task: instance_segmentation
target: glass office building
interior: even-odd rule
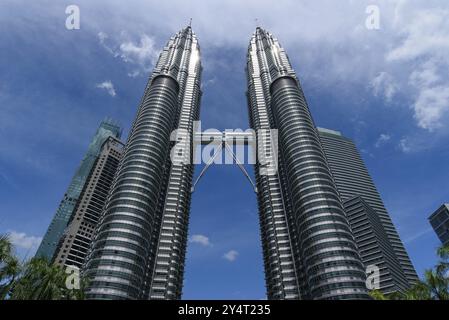
[[[36,257],[42,257],[52,261],[56,249],[73,214],[81,193],[86,183],[88,177],[99,155],[104,142],[110,137],[120,138],[121,134],[121,128],[110,120],[104,120],[100,125],[96,132],[80,165],[76,171],[65,194],[58,207],[56,213],[51,222],[36,253]]]
[[[340,132],[322,128],[318,128],[319,133],[323,148],[336,185],[342,200],[363,261],[366,267],[374,264],[380,268],[381,278],[380,289],[385,293],[397,291],[403,291],[407,289],[418,280],[416,272],[392,221],[385,207],[378,191],[353,141],[343,136]]]
[[[58,247],[54,256],[54,263],[60,266],[73,266],[81,268],[85,261],[92,239],[111,187],[113,179],[123,152],[123,143],[114,137],[110,136],[103,144],[99,155],[90,173],[74,212],[64,233],[60,240]]]
[[[432,214],[429,218],[430,223],[442,243],[445,245],[449,244],[449,204],[443,204],[439,209]]]

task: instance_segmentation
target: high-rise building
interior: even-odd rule
[[[94,237],[83,273],[91,280],[86,291],[88,299],[177,299],[181,298],[188,227],[193,165],[185,162],[170,162],[171,147],[174,143],[171,138],[177,141],[182,140],[188,143],[193,131],[193,122],[199,118],[201,65],[200,60],[200,50],[197,39],[190,26],[171,37],[162,52],[147,85],[134,122],[107,202]],[[178,129],[177,133],[172,135],[173,129]]]
[[[381,277],[380,281],[381,291],[388,293],[396,291],[404,291],[418,280],[416,272],[403,245],[370,175],[354,143],[339,132],[327,129],[318,128],[322,145],[337,188],[343,203],[363,261],[366,267],[373,265],[379,267]]]
[[[381,221],[376,211],[360,196],[356,196],[351,198],[345,199],[343,203],[363,262],[369,273],[375,276],[374,272],[379,272],[378,284],[373,283],[372,289],[379,289],[382,293],[387,294],[400,291],[405,291],[411,286],[408,281],[386,233]]]
[[[123,143],[110,135],[103,144],[99,155],[90,173],[74,212],[66,229],[60,241],[53,260],[55,264],[62,266],[73,266],[81,268],[84,262],[92,240],[94,231],[97,227],[98,221],[102,211],[112,184],[123,150]]]
[[[249,44],[247,59],[248,101],[250,124],[253,129],[278,129],[278,142],[273,141],[273,145],[278,145],[279,153],[278,171],[261,174],[261,164],[255,165],[261,231],[266,278],[267,294],[269,299],[367,299],[366,276],[353,236],[334,182],[326,161],[319,137],[298,79],[290,63],[285,51],[273,35],[258,27]]]
[[[71,181],[71,182],[57,210],[55,215],[50,224],[37,251],[36,256],[45,258],[49,260],[53,258],[56,249],[73,214],[81,193],[86,183],[88,177],[100,153],[103,143],[110,137],[120,138],[121,132],[120,127],[109,120],[105,120],[100,125],[88,148],[87,152]]]
[[[435,231],[441,242],[445,245],[449,244],[449,204],[444,204],[428,218],[431,225]]]

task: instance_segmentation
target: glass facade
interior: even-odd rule
[[[116,138],[110,136],[105,142],[86,183],[77,205],[63,236],[60,241],[58,248],[54,256],[54,262],[61,266],[74,266],[81,268],[84,262],[92,240],[93,233],[96,228],[109,192],[115,174],[123,151],[123,144]]]
[[[449,204],[444,204],[434,213],[429,217],[429,219],[430,223],[435,231],[441,242],[445,245],[449,244]]]
[[[354,143],[339,132],[327,129],[318,128],[321,142],[338,191],[342,200],[363,261],[365,266],[374,265],[380,267],[381,277],[381,290],[386,293],[397,291],[404,291],[418,280],[416,272],[401,240],[370,175]]]
[[[88,177],[100,153],[103,143],[110,137],[120,138],[121,134],[121,128],[109,120],[105,120],[100,125],[90,144],[86,153],[74,175],[66,192],[63,197],[54,217],[51,222],[36,253],[36,257],[41,257],[52,260],[60,240],[73,214],[81,193],[86,183]]]

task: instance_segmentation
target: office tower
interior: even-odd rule
[[[380,276],[377,288],[373,285],[373,289],[378,289],[383,293],[387,294],[399,291],[405,292],[410,286],[408,281],[386,233],[379,216],[375,210],[360,196],[356,196],[346,199],[343,203],[361,256],[364,264],[369,273],[379,271]]]
[[[197,38],[189,25],[170,39],[161,54],[146,87],[134,122],[107,202],[94,237],[83,273],[91,280],[86,291],[88,299],[177,299],[181,297],[189,215],[190,195],[193,172],[193,164],[170,161],[172,131],[179,128],[178,133],[172,136],[177,141],[182,140],[187,141],[193,132],[193,122],[199,118],[201,61]]]
[[[331,130],[318,128],[320,139],[338,190],[345,207],[363,261],[365,266],[376,265],[380,268],[381,276],[381,290],[386,293],[406,289],[418,280],[415,270],[411,262],[378,192],[354,143],[339,132]]]
[[[250,124],[253,129],[278,129],[278,141],[273,141],[273,145],[279,144],[279,171],[261,174],[261,165],[255,165],[261,231],[266,278],[267,294],[269,299],[368,299],[365,281],[366,275],[340,199],[327,164],[314,123],[298,80],[285,51],[271,34],[258,27],[250,42],[248,50],[247,72],[248,88],[247,94],[249,111]]]
[[[449,245],[449,204],[444,204],[429,217],[429,221],[435,231],[441,242],[445,245]]]
[[[42,257],[51,260],[53,257],[58,244],[74,212],[74,210],[88,177],[101,150],[103,143],[110,137],[120,138],[121,132],[120,127],[109,120],[105,120],[100,125],[88,148],[87,152],[71,181],[71,182],[62,200],[50,225],[45,234],[36,254],[36,257]]]
[[[123,143],[119,140],[111,136],[103,144],[99,155],[91,171],[69,223],[60,241],[53,260],[55,264],[62,266],[73,266],[81,268],[84,262],[92,240],[93,234],[102,211],[112,184],[113,178],[116,172],[123,150]]]

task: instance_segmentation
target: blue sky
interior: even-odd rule
[[[440,244],[426,219],[441,203],[449,201],[449,130],[446,125],[449,118],[449,8],[446,1],[304,1],[208,1],[127,1],[51,1],[2,0],[0,9],[0,232],[11,232],[21,255],[32,254],[45,231],[66,188],[100,121],[107,116],[121,122],[126,137],[149,73],[160,50],[170,36],[188,23],[190,16],[201,44],[203,68],[202,128],[248,128],[245,92],[246,49],[257,18],[262,26],[275,34],[286,49],[298,74],[317,125],[341,131],[356,142],[418,272],[435,264],[435,248]],[[193,194],[184,294],[184,298],[264,299],[265,293],[256,201],[252,189],[236,166],[216,166],[211,168]],[[65,28],[65,7],[70,4],[78,4],[81,11],[81,29],[70,31]],[[369,30],[365,27],[366,7],[371,3],[380,7],[380,30]]]

